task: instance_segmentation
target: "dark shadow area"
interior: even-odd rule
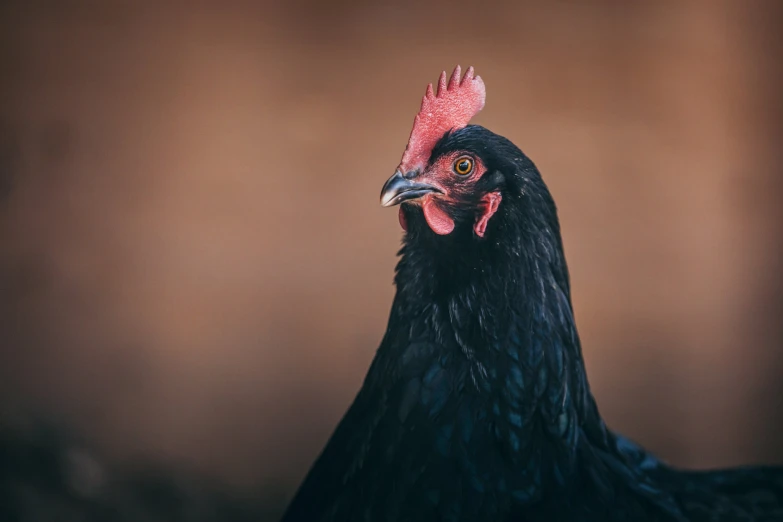
[[[188,522],[220,520],[230,522],[275,520],[282,511],[284,498],[267,498],[263,495],[241,497],[229,488],[194,471],[156,463],[133,462],[121,464],[113,463],[93,450],[94,446],[76,438],[73,433],[50,422],[11,426],[6,423],[0,424],[0,520],[11,522],[35,522],[49,520],[90,522],[95,521],[157,521]]]

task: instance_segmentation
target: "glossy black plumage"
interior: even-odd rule
[[[511,142],[476,125],[445,135],[432,152],[430,163],[449,151],[466,151],[478,157],[488,169],[471,195],[448,209],[456,224],[454,232],[440,237],[429,229],[418,206],[403,205],[408,227],[395,277],[397,291],[385,334],[361,390],[301,486],[283,518],[284,522],[305,521],[620,521],[783,521],[783,469],[771,468],[702,473],[675,471],[605,427],[590,393],[571,307],[569,281],[555,205],[535,165]],[[482,193],[500,190],[503,199],[483,238],[477,237],[471,227]]]

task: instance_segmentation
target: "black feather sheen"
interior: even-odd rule
[[[448,207],[456,228],[444,237],[430,231],[418,206],[406,204],[403,209],[408,225],[395,276],[397,290],[385,334],[361,390],[289,506],[283,521],[649,521],[783,521],[783,471],[772,467],[711,473],[682,472],[668,467],[631,442],[611,432],[603,422],[590,391],[572,310],[569,280],[555,204],[535,165],[513,143],[477,125],[447,134],[434,148],[431,160],[458,149],[478,156],[488,170],[469,195]],[[481,195],[500,190],[503,199],[483,238],[475,235],[472,228]]]

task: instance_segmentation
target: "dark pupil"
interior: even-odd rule
[[[458,170],[463,173],[469,170],[469,162],[466,160],[462,160],[458,165]]]

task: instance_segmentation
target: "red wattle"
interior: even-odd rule
[[[455,224],[449,215],[439,207],[435,201],[429,196],[428,196],[423,199],[422,206],[425,219],[432,230],[437,234],[442,235],[446,235],[450,233],[454,230]]]
[[[400,205],[398,214],[399,222],[403,230],[407,232],[408,228],[407,227],[407,222],[402,206],[401,207]]]

